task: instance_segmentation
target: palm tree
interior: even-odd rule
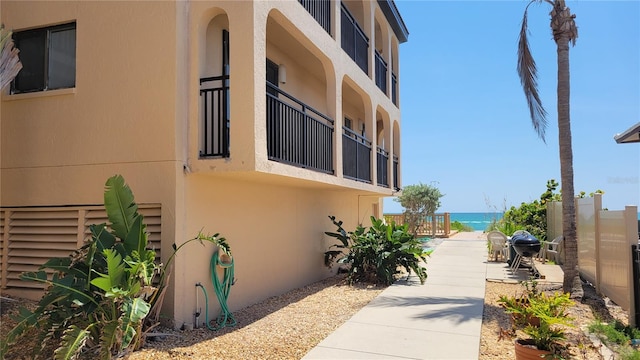
[[[580,285],[577,264],[577,249],[573,171],[573,159],[570,120],[570,79],[569,56],[569,41],[574,45],[578,35],[575,16],[565,4],[565,0],[533,0],[526,6],[519,37],[517,70],[525,93],[533,126],[539,137],[545,142],[546,117],[547,113],[543,107],[537,90],[537,72],[536,65],[529,48],[528,38],[527,13],[530,4],[545,2],[552,6],[550,24],[557,47],[557,104],[559,139],[559,153],[560,157],[564,248],[565,252],[563,288],[565,292],[581,292],[581,286],[574,289],[574,285]]]
[[[19,50],[15,48],[11,37],[12,33],[11,31],[5,32],[3,27],[0,26],[0,90],[4,89],[15,77],[22,68],[18,55]]]

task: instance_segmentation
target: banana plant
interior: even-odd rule
[[[39,282],[48,285],[48,289],[34,311],[21,309],[17,318],[18,323],[8,334],[0,345],[0,358],[4,357],[9,345],[14,342],[30,327],[37,327],[43,349],[50,341],[59,341],[54,356],[55,360],[72,359],[91,344],[96,347],[102,359],[109,359],[113,356],[138,348],[143,321],[152,305],[147,301],[157,289],[153,285],[153,279],[160,266],[154,263],[155,251],[147,249],[148,237],[142,215],[138,213],[133,194],[121,175],[117,175],[108,179],[105,186],[104,202],[109,221],[109,228],[104,224],[90,226],[91,238],[88,243],[68,257],[50,259],[36,272],[25,273],[20,276],[22,280]],[[53,270],[53,276],[48,276],[45,269]],[[42,349],[38,347],[36,354]]]
[[[99,354],[99,359],[108,359],[139,349],[144,342],[143,331],[156,325],[172,263],[179,249],[194,241],[212,243],[230,257],[230,248],[225,238],[216,234],[211,236],[200,233],[194,238],[184,242],[179,246],[173,245],[173,250],[164,267],[155,263],[156,251],[148,249],[148,235],[143,217],[138,211],[133,193],[122,176],[117,175],[108,179],[105,185],[104,202],[109,224],[89,225],[91,237],[87,243],[68,257],[50,259],[36,272],[29,272],[21,275],[22,280],[39,282],[47,285],[47,290],[34,311],[21,308],[15,319],[18,323],[0,342],[0,359],[4,358],[11,344],[18,340],[30,328],[38,329],[38,343],[42,345],[34,350],[34,357],[53,341],[56,349],[53,355],[54,360],[75,359],[83,349]],[[54,273],[49,276],[45,269]]]

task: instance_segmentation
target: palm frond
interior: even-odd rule
[[[14,47],[14,43],[11,37],[12,33],[11,31],[5,32],[3,27],[0,27],[0,90],[4,89],[17,75],[17,74],[23,68],[18,56],[19,50]]]
[[[528,25],[527,20],[528,6],[537,0],[534,0],[527,5],[524,14],[521,28],[519,36],[517,58],[518,56],[517,67],[517,71],[524,91],[532,122],[534,129],[540,138],[546,142],[545,136],[546,132],[547,121],[546,117],[547,113],[543,106],[538,92],[537,69],[535,61],[531,53],[528,38]]]

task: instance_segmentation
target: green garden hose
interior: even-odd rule
[[[212,283],[221,307],[220,313],[216,321],[216,326],[212,326],[208,314],[208,298],[207,293],[203,285],[199,283],[195,285],[200,287],[204,293],[205,303],[205,318],[207,329],[215,331],[221,329],[227,326],[233,327],[237,323],[233,315],[228,309],[227,302],[231,287],[234,283],[234,261],[232,257],[221,249],[212,256],[210,263],[210,270],[212,279]],[[217,265],[224,269],[222,283],[217,273]]]

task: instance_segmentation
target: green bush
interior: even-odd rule
[[[333,216],[328,216],[337,228],[337,232],[324,232],[329,236],[339,239],[339,243],[331,246],[329,251],[324,253],[324,262],[327,267],[331,267],[334,261],[347,265],[348,276],[350,283],[359,282],[379,283],[390,286],[395,280],[395,275],[400,273],[400,266],[408,272],[413,271],[423,284],[427,277],[426,269],[419,263],[426,262],[425,254],[421,242],[409,233],[407,225],[385,224],[383,220],[371,217],[372,225],[368,230],[360,225],[352,232],[347,232],[342,226],[343,222],[338,220]]]
[[[486,231],[498,230],[507,235],[511,235],[517,230],[526,230],[541,241],[546,240],[547,222],[546,208],[549,201],[560,201],[560,194],[555,192],[559,184],[553,179],[547,181],[547,190],[540,196],[540,200],[535,200],[530,203],[523,203],[518,207],[513,206],[504,212],[502,219],[492,222]]]
[[[468,225],[462,224],[462,223],[458,221],[455,221],[450,224],[450,228],[453,230],[456,230],[460,232],[473,232],[475,231],[474,228]]]
[[[617,320],[611,323],[605,323],[599,320],[588,326],[589,332],[596,334],[609,346],[615,349],[615,351],[619,354],[619,358],[623,360],[640,360],[640,352],[630,346],[631,339],[636,339],[640,338],[640,330],[623,324]]]
[[[400,203],[403,208],[404,222],[408,225],[409,232],[416,236],[419,229],[424,223],[428,216],[432,216],[441,204],[440,199],[444,196],[437,187],[420,183],[416,185],[409,185],[404,187],[401,194],[393,200]]]

